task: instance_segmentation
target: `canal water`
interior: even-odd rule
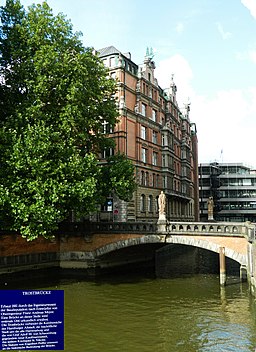
[[[228,277],[228,284],[224,289],[220,289],[218,276],[212,275],[205,275],[168,279],[155,279],[152,275],[138,274],[117,274],[95,280],[71,279],[55,279],[48,283],[39,279],[28,282],[23,280],[19,283],[11,280],[1,283],[8,289],[42,288],[49,289],[63,289],[65,294],[65,351],[72,352],[186,352],[255,351],[256,345],[256,307],[255,300],[250,294],[247,283],[240,284],[237,278]]]

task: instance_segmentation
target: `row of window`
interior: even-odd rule
[[[103,62],[106,67],[112,68],[120,66],[122,66],[128,71],[135,75],[137,75],[137,71],[138,71],[136,66],[127,61],[122,58],[121,59],[117,56],[112,56],[114,57],[108,57],[104,59],[102,59]]]
[[[149,97],[150,98],[151,98],[155,101],[156,101],[160,100],[158,98],[158,94],[157,90],[153,89],[146,84],[144,82],[142,85],[142,93]],[[151,79],[151,77],[149,77],[149,82]],[[150,76],[150,73],[149,74]]]
[[[181,141],[182,139],[182,133],[179,127],[173,123],[171,125],[173,132],[174,136],[179,140]],[[147,113],[147,105],[143,103],[141,105],[141,114],[146,117],[148,116]],[[151,117],[154,122],[157,122],[157,111],[153,109],[152,110],[152,115]],[[189,147],[191,144],[190,139],[189,139],[187,135],[184,140],[184,144],[185,142]],[[160,121],[161,124],[165,123],[163,122],[165,121]]]
[[[141,171],[140,178],[140,184],[143,186],[149,186],[156,187],[156,188],[161,186],[160,181],[160,175],[158,174],[152,173],[152,176],[150,181],[149,172],[147,172]]]
[[[228,190],[224,191],[220,190],[219,193],[221,198],[256,198],[256,190]]]
[[[144,148],[142,148],[141,151],[141,159],[143,163],[147,163],[148,161],[148,149]],[[152,153],[152,165],[157,166],[158,164],[158,153],[154,151]]]
[[[238,187],[251,186],[255,186],[256,184],[256,179],[252,178],[254,179],[248,178],[250,179],[241,179],[233,178],[231,179],[217,178],[215,183],[213,185],[213,179],[209,178],[201,178],[200,181],[200,186],[209,187],[216,185],[216,187]]]
[[[147,198],[145,194],[140,195],[140,211],[142,212],[146,212],[157,213],[159,209],[158,204],[158,196],[154,198],[151,194]],[[190,203],[185,206],[178,202],[174,202],[172,207],[173,209],[172,210],[173,214],[178,214],[182,215],[191,216],[193,215],[193,207],[192,203]]]
[[[161,177],[160,176],[159,174],[152,173],[152,175],[149,174],[149,172],[141,171],[140,175],[140,179],[139,181],[141,186],[157,188],[161,187],[165,189],[171,189],[175,192],[186,194],[186,195],[191,196],[191,191],[187,184],[178,180],[170,178],[168,183],[168,177],[165,175]]]
[[[143,193],[140,197],[140,211],[142,212],[146,212],[146,211],[151,212],[153,213],[155,209],[155,212],[158,212],[158,197],[157,197],[154,199],[152,195],[149,195],[147,198]]]
[[[145,117],[147,117],[147,105],[143,103],[141,103],[141,114]],[[157,111],[154,109],[152,109],[152,113],[151,117],[154,122],[157,122]]]
[[[224,210],[236,210],[240,209],[241,210],[252,209],[256,209],[256,202],[241,202],[237,203],[233,202],[235,203],[221,203],[221,208]]]
[[[173,144],[173,139],[170,137],[169,139],[168,135],[164,134],[162,134],[162,146],[172,146]],[[142,125],[141,127],[141,131],[140,135],[143,140],[148,140],[150,136],[149,137],[149,133],[148,128]],[[151,132],[152,141],[154,144],[158,144],[158,132],[154,130],[150,130]],[[178,154],[178,151],[177,152]]]

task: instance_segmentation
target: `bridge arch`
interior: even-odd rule
[[[215,243],[210,241],[210,237],[207,237],[207,241],[202,239],[190,236],[181,236],[177,235],[168,237],[167,238],[163,235],[146,235],[141,237],[129,238],[120,240],[113,243],[107,244],[95,250],[93,254],[93,258],[97,258],[108,253],[132,246],[157,243],[176,244],[193,246],[211,251],[219,254],[219,248],[224,246],[221,244]],[[247,266],[247,256],[232,249],[225,246],[225,256],[239,263],[240,265]]]
[[[167,238],[165,243],[186,245],[198,247],[204,249],[218,253],[221,246],[222,248],[224,244],[218,244],[210,241],[210,237],[209,237],[205,240],[200,239],[190,236],[179,236],[175,235]],[[239,265],[247,266],[247,256],[227,247],[225,247],[225,255],[231,259],[239,263],[241,264]]]
[[[94,251],[94,257],[96,258],[111,252],[124,248],[132,246],[139,245],[157,243],[165,243],[165,236],[163,235],[151,235],[149,236],[145,236],[132,238],[124,239],[118,241],[113,243],[107,244],[99,248]]]

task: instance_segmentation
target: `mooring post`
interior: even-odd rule
[[[220,284],[221,286],[225,286],[226,284],[226,272],[225,255],[225,247],[220,247],[219,250],[219,254],[220,270]]]

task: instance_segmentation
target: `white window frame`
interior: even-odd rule
[[[147,108],[146,104],[142,103],[141,104],[141,114],[146,117],[146,112]]]
[[[155,123],[157,119],[157,113],[155,109],[152,109],[152,119]]]
[[[152,158],[152,164],[155,166],[157,166],[158,154],[158,153],[153,151]]]
[[[146,131],[147,133],[146,129],[147,130],[145,126],[141,126],[141,138],[145,140],[146,140]]]
[[[141,156],[142,162],[146,163],[147,161],[147,149],[146,148],[142,148],[141,152]]]

